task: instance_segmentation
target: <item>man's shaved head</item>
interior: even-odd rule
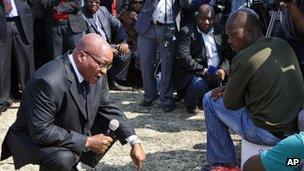
[[[232,49],[238,52],[244,48],[248,46],[254,42],[259,38],[262,36],[262,32],[260,26],[259,16],[252,10],[247,8],[243,8],[236,11],[232,14],[229,17],[226,23],[225,28],[227,34],[229,38],[227,42],[231,45]]]
[[[196,17],[196,22],[197,26],[202,32],[207,33],[210,31],[214,24],[215,14],[214,8],[210,5],[208,4],[204,4],[200,6]]]
[[[226,25],[230,26],[241,27],[253,27],[260,28],[260,22],[258,14],[254,11],[248,8],[243,8],[241,9],[240,9],[231,14],[227,21]]]
[[[106,68],[112,63],[113,57],[113,52],[111,46],[99,35],[94,33],[90,33],[83,36],[77,45],[73,53],[73,57],[76,65],[79,71],[86,81],[87,81],[92,84],[95,84],[101,76],[106,74],[107,70]]]
[[[215,13],[213,6],[212,6],[208,4],[203,4],[199,7],[198,14],[198,15],[202,15],[204,13],[210,14],[209,13],[213,15],[214,17]]]

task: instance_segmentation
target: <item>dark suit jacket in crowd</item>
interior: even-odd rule
[[[52,15],[54,7],[58,12],[63,13],[68,13],[68,19],[69,25],[71,29],[74,33],[80,33],[86,30],[87,29],[85,21],[83,18],[82,14],[81,9],[82,0],[67,0],[66,2],[60,3],[59,4],[60,0],[41,0],[41,4],[44,9],[46,10],[45,13],[45,30],[48,34],[52,33],[53,23]]]
[[[28,42],[29,43],[33,42],[34,37],[33,34],[33,26],[34,20],[30,6],[32,4],[27,2],[29,1],[23,0],[15,0],[15,4],[20,18],[21,23],[26,39]],[[0,1],[0,30],[1,34],[0,35],[0,45],[3,44],[5,44],[7,40],[7,31],[6,16],[5,14],[3,1]]]
[[[181,31],[177,35],[177,46],[176,51],[177,49],[176,59],[174,63],[174,79],[176,87],[175,88],[179,90],[185,88],[185,87],[191,79],[193,75],[203,77],[203,73],[204,69],[208,67],[207,63],[206,50],[204,43],[203,37],[198,31],[195,23],[193,22],[181,28]],[[228,48],[227,40],[224,34],[222,27],[215,25],[214,28],[214,37],[217,48],[220,61],[219,68],[224,69],[228,74],[230,65],[229,63],[231,55],[233,54],[229,47]]]
[[[120,42],[124,41],[126,42],[128,38],[123,26],[120,21],[109,12],[106,7],[101,6],[97,12],[96,13],[97,16],[102,26],[102,28],[101,28],[105,33],[107,38],[107,42],[111,44],[112,42],[112,31],[117,34]],[[87,32],[91,33],[95,33],[99,34],[96,24],[96,23],[88,19],[92,19],[93,17],[92,13],[85,7],[82,8],[83,15],[84,15],[88,26],[88,30]]]
[[[78,91],[77,87],[78,81],[67,55],[67,53],[41,67],[32,77],[28,83],[25,91],[18,111],[16,120],[9,130],[3,143],[1,159],[5,159],[11,155],[13,155],[15,167],[19,168],[26,164],[31,163],[39,164],[39,160],[48,154],[52,153],[55,148],[65,148],[79,155],[85,151],[85,147],[86,137],[92,133],[105,132],[101,130],[107,128],[110,120],[116,119],[120,122],[120,126],[115,132],[115,134],[122,144],[126,143],[125,139],[130,136],[135,134],[133,129],[122,112],[113,102],[110,97],[107,80],[106,76],[101,77],[96,85],[90,85],[90,89],[87,98],[87,107],[86,109],[82,97]],[[94,120],[101,121],[96,123]]]

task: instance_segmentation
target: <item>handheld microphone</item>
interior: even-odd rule
[[[114,131],[118,129],[120,124],[118,120],[116,119],[112,119],[109,124],[109,127],[106,131],[106,135],[107,135],[113,138],[115,137]]]
[[[216,67],[215,67],[211,65],[211,66],[208,67],[208,74],[213,77],[214,76],[215,76],[217,71]]]

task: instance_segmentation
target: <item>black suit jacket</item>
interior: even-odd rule
[[[122,41],[126,42],[128,38],[124,28],[120,21],[109,12],[108,9],[102,6],[101,6],[97,12],[96,13],[97,16],[102,26],[102,28],[101,28],[105,33],[107,40],[107,42],[111,44],[112,42],[112,32],[118,35],[119,42],[123,42]],[[84,16],[87,24],[88,25],[88,29],[87,32],[90,33],[95,33],[100,34],[97,28],[97,27],[96,23],[92,21],[93,17],[92,13],[85,7],[83,7],[82,10]]]
[[[29,2],[25,0],[15,0],[15,4],[19,15],[22,27],[23,30],[27,41],[30,43],[32,42],[34,38],[33,33],[33,22],[34,20],[30,6],[31,6],[31,3],[27,3]],[[6,18],[5,14],[3,1],[1,0],[0,3],[0,33],[1,31],[0,38],[0,45],[3,44],[5,44],[7,40],[7,29]]]
[[[198,76],[203,77],[203,71],[208,67],[207,62],[206,51],[202,36],[198,31],[195,23],[191,23],[181,28],[181,31],[177,35],[177,51],[176,58],[174,62],[174,72],[173,74],[176,87],[175,88],[179,90],[185,88],[185,87],[191,79],[194,74]],[[229,47],[228,48],[227,40],[224,34],[222,27],[215,25],[214,28],[214,37],[217,48],[220,61],[219,68],[224,69],[226,73],[229,73],[230,61],[230,57],[232,57],[233,53]]]
[[[68,19],[69,25],[71,29],[74,33],[80,33],[86,30],[87,28],[85,21],[83,18],[82,14],[81,9],[82,0],[67,0],[67,1],[63,3],[59,3],[59,0],[40,0],[41,4],[45,11],[44,20],[45,18],[45,29],[46,33],[52,33],[53,23],[52,15],[54,8],[59,12],[61,13],[65,12],[68,13]]]
[[[115,132],[115,134],[122,144],[126,143],[125,139],[130,136],[135,134],[133,129],[122,112],[112,101],[110,97],[107,80],[106,76],[101,77],[96,85],[90,85],[90,90],[87,96],[87,109],[85,106],[81,96],[77,88],[77,78],[66,53],[65,55],[58,58],[50,62],[39,69],[28,82],[26,89],[17,114],[17,119],[10,128],[2,145],[2,153],[1,158],[2,160],[8,157],[12,154],[14,159],[15,167],[19,168],[28,163],[39,163],[40,159],[50,152],[50,147],[66,148],[79,155],[85,150],[85,145],[86,139],[92,132],[97,133],[103,132],[111,119],[116,119],[120,122],[120,126]],[[95,119],[102,122],[97,122],[93,125]],[[90,130],[93,126],[95,130]]]

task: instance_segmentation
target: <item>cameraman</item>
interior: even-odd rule
[[[302,0],[287,0],[279,2],[279,4],[282,8],[283,19],[280,30],[277,34],[277,36],[287,41],[292,47],[295,52],[299,62],[301,70],[303,77],[304,71],[304,49],[303,51],[304,43],[304,1]]]

